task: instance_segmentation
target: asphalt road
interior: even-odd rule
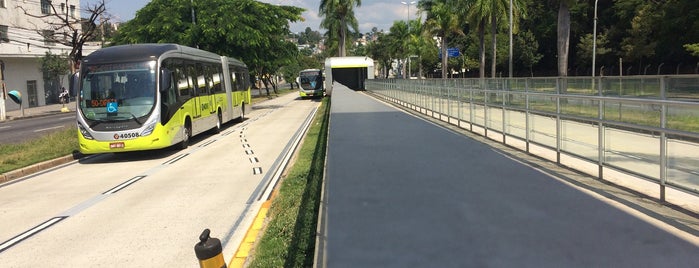
[[[480,142],[440,127],[381,103],[365,95],[336,84],[333,91],[323,207],[321,213],[319,246],[316,266],[321,267],[695,267],[699,262],[699,250],[695,237],[691,240],[683,239],[646,221],[576,188],[549,174],[507,156]]]
[[[19,143],[28,140],[34,139],[46,134],[75,126],[75,112],[70,113],[59,113],[37,117],[26,118],[19,120],[8,120],[10,121],[0,123],[0,144],[4,144]]]
[[[99,154],[0,185],[0,267],[198,267],[198,261],[193,250],[203,229],[210,228],[212,237],[221,239],[224,259],[231,259],[260,207],[269,195],[274,184],[274,175],[291,143],[316,110],[318,102],[297,99],[297,95],[289,94],[278,98],[255,104],[242,123],[226,125],[220,134],[205,134],[194,137],[189,148],[182,150],[160,150],[120,154]]]

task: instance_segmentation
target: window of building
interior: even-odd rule
[[[65,3],[61,3],[60,6],[61,15],[62,14],[66,14],[66,5]]]
[[[72,18],[76,18],[76,9],[75,5],[70,5],[70,15]]]
[[[48,46],[52,46],[55,45],[54,32],[53,30],[42,30],[42,34],[44,38],[44,44]]]
[[[51,4],[49,0],[41,0],[41,10],[42,14],[51,14]]]
[[[0,8],[6,8],[6,0],[0,0]]]
[[[4,25],[0,25],[0,43],[5,42],[9,42],[9,36],[8,34],[9,30],[9,26]],[[3,0],[0,0],[1,1]]]

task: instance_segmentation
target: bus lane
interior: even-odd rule
[[[232,256],[263,200],[259,200],[266,185],[273,185],[270,174],[275,166],[280,167],[277,161],[287,148],[289,142],[318,106],[318,102],[295,100],[298,95],[290,94],[253,106],[245,121],[229,125],[219,134],[196,138],[187,150],[166,152],[156,151],[135,154],[137,159],[127,159],[126,155],[101,155],[93,159],[70,164],[31,178],[0,188],[0,209],[3,220],[0,227],[0,243],[5,244],[25,231],[45,223],[49,226],[9,246],[0,249],[0,262],[9,267],[24,267],[38,265],[55,265],[80,267],[96,265],[117,266],[197,266],[197,260],[192,249],[203,229],[210,228],[212,237],[221,239],[226,259]],[[44,196],[42,203],[25,199],[27,195]]]

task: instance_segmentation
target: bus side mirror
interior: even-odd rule
[[[172,72],[166,68],[162,68],[161,70],[160,81],[160,91],[163,92],[170,90],[171,86]]]
[[[295,79],[297,84],[300,84],[300,77],[296,77],[296,79]]]
[[[75,97],[77,92],[77,88],[79,84],[80,80],[80,74],[81,73],[77,72],[71,75],[69,83],[69,94],[71,97]]]

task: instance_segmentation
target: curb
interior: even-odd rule
[[[64,164],[72,161],[77,160],[83,157],[83,155],[79,153],[73,153],[73,154],[49,160],[15,170],[0,174],[0,183],[4,183],[7,182],[30,175]]]

